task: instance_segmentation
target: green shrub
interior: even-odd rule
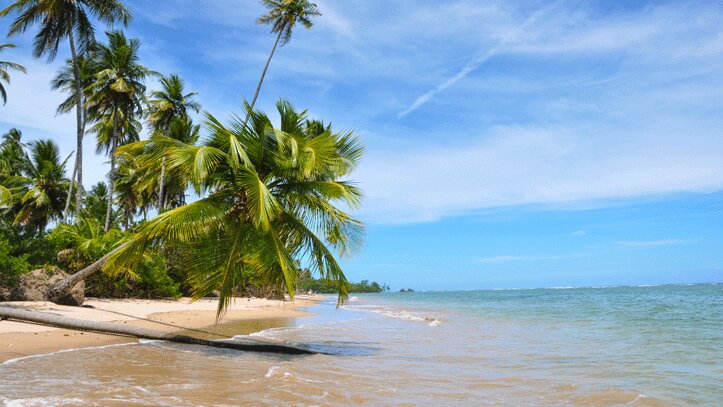
[[[29,271],[31,267],[27,260],[27,255],[15,256],[13,254],[13,248],[10,243],[10,242],[3,238],[0,238],[0,287],[11,287],[15,285],[19,275]]]
[[[104,273],[97,273],[86,279],[86,295],[93,297],[114,298],[177,298],[181,296],[180,285],[168,274],[166,260],[156,252],[145,256],[143,262],[132,270],[134,275],[126,274],[111,276]]]

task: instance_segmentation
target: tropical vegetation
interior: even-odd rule
[[[330,282],[321,278],[317,279],[312,277],[308,277],[300,280],[298,284],[298,290],[302,292],[308,292],[326,294],[332,294],[337,292],[336,287]],[[369,282],[369,280],[363,280],[358,283],[350,283],[349,293],[377,293],[386,292],[390,290],[389,286],[383,283],[379,283],[375,281]]]
[[[0,12],[0,17],[16,14],[16,19],[11,23],[8,36],[15,36],[28,30],[38,24],[38,30],[34,38],[33,55],[37,58],[45,56],[51,62],[57,54],[61,43],[67,39],[70,48],[75,88],[76,122],[76,168],[73,172],[76,183],[76,204],[79,208],[82,204],[82,152],[84,131],[82,78],[79,60],[81,55],[90,51],[95,43],[94,30],[91,17],[109,25],[119,21],[126,25],[131,21],[131,14],[121,0],[17,0]]]
[[[276,46],[287,44],[297,23],[310,29],[313,17],[320,15],[316,5],[306,0],[263,0],[268,10],[257,22],[271,25],[276,38],[252,100],[238,115],[225,122],[202,110],[196,95],[176,73],[164,76],[143,65],[139,59],[140,42],[119,30],[108,30],[103,41],[97,41],[92,21],[128,24],[131,14],[120,0],[17,0],[0,12],[0,17],[13,16],[9,35],[16,35],[37,26],[33,54],[53,60],[63,42],[67,40],[72,54],[50,84],[66,96],[57,109],[59,115],[76,111],[77,145],[72,171],[54,140],[39,140],[25,144],[21,131],[9,128],[0,144],[0,287],[16,284],[18,275],[49,264],[76,273],[52,289],[61,293],[84,279],[90,295],[124,297],[220,296],[219,313],[238,295],[294,296],[295,291],[336,292],[342,302],[350,292],[375,292],[389,289],[375,282],[348,283],[338,260],[354,253],[364,240],[364,225],[347,211],[359,208],[363,194],[349,178],[365,150],[352,131],[338,130],[280,98],[274,116],[253,108]],[[110,168],[106,182],[97,183],[85,193],[82,182],[82,141],[86,135],[95,135],[96,153],[107,154]],[[8,82],[7,69],[24,70],[17,64],[1,62],[0,79]],[[159,79],[157,88],[148,93],[149,82]]]

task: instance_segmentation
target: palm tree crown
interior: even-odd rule
[[[68,60],[62,68],[51,81],[51,88],[54,90],[59,90],[69,95],[66,99],[58,105],[57,110],[58,114],[70,113],[76,105],[78,96],[75,89],[77,85],[84,90],[88,88],[94,81],[95,69],[92,58],[86,55],[79,55],[76,61],[80,71],[80,83],[76,84],[76,78],[74,72],[74,65],[73,60]],[[85,109],[86,106],[85,100],[87,91],[82,93],[80,102]],[[85,114],[82,118],[85,119]]]
[[[110,24],[120,20],[125,26],[130,22],[131,16],[129,11],[120,0],[18,0],[0,12],[0,16],[5,16],[15,12],[19,15],[10,27],[9,36],[25,32],[29,28],[36,23],[40,23],[40,28],[34,39],[34,57],[40,57],[46,55],[49,60],[53,60],[57,54],[60,42],[67,38],[74,37],[78,42],[81,52],[89,47],[94,42],[94,29],[91,23],[90,15],[102,22]]]
[[[9,70],[14,70],[25,73],[26,71],[22,65],[15,63],[7,61],[0,61],[0,98],[2,98],[4,105],[7,101],[7,95],[6,90],[2,82],[10,84],[10,79]],[[9,43],[7,44],[0,44],[0,53],[4,52],[5,49],[15,48],[15,45]]]
[[[196,297],[220,290],[219,314],[228,306],[237,288],[251,282],[286,290],[293,297],[297,275],[303,264],[338,285],[340,302],[346,298],[349,285],[331,249],[345,257],[363,238],[363,224],[335,206],[336,201],[354,209],[360,204],[361,192],[351,183],[344,180],[362,156],[363,148],[351,132],[336,133],[320,122],[307,119],[306,112],[296,112],[288,102],[280,101],[277,106],[281,119],[281,126],[275,129],[267,116],[246,106],[250,122],[247,126],[238,116],[227,127],[207,113],[205,125],[211,136],[200,146],[190,145],[156,133],[150,139],[120,147],[120,155],[139,150],[145,151],[138,165],[151,166],[164,154],[168,156],[168,171],[188,178],[198,193],[208,192],[207,197],[163,213],[137,228],[127,245],[113,256],[106,269],[125,268],[137,261],[148,246],[162,245],[166,242],[186,242],[193,253],[188,269]]]
[[[23,177],[17,177],[25,183],[19,209],[14,220],[16,225],[35,227],[41,234],[50,220],[61,218],[68,181],[64,175],[67,158],[61,162],[58,145],[50,140],[40,140],[30,144],[29,165]]]
[[[297,23],[301,23],[305,28],[310,29],[313,25],[311,17],[321,16],[321,13],[315,4],[307,0],[262,0],[262,4],[268,9],[268,13],[258,18],[257,24],[272,24],[271,32],[279,34],[282,46],[290,41],[293,29]]]
[[[177,118],[184,118],[190,109],[197,113],[200,109],[200,104],[192,100],[193,96],[198,94],[194,92],[184,93],[184,82],[177,74],[171,74],[170,76],[161,78],[161,90],[151,92],[151,97],[149,101],[149,112],[148,121],[155,129],[164,133],[168,130],[173,120]]]
[[[142,114],[143,104],[146,87],[144,82],[147,77],[156,73],[138,63],[138,50],[140,46],[140,41],[136,39],[128,39],[122,31],[107,32],[108,44],[98,44],[97,51],[93,54],[94,58],[93,62],[95,70],[93,81],[86,89],[89,93],[88,101],[90,115],[96,118],[110,114],[118,113],[122,110],[138,115]]]

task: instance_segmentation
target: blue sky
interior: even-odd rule
[[[272,63],[257,106],[269,112],[281,96],[340,129],[354,129],[367,145],[367,154],[354,177],[367,194],[363,209],[357,215],[368,223],[367,245],[353,258],[343,261],[352,280],[367,278],[387,282],[395,288],[489,288],[723,281],[723,16],[723,4],[716,2],[674,2],[468,1],[316,1],[324,14],[311,31],[297,29],[290,43],[279,50]],[[250,98],[273,39],[267,28],[253,23],[263,11],[257,2],[172,0],[155,2],[127,1],[136,18],[127,31],[142,41],[142,61],[157,71],[180,74],[205,108],[220,118],[239,111],[242,97]],[[27,139],[54,138],[68,154],[74,147],[73,115],[55,116],[54,109],[63,96],[50,91],[48,84],[67,52],[52,64],[30,58],[30,34],[12,39],[20,47],[3,55],[28,67],[28,75],[14,75],[7,106],[0,107],[0,131],[13,126],[22,129]],[[94,155],[91,137],[86,140],[85,185],[102,180],[108,168],[104,157]],[[7,31],[8,20],[0,21],[0,31]]]

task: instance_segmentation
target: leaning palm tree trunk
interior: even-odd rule
[[[82,114],[82,94],[80,69],[77,58],[78,58],[75,45],[73,33],[71,31],[69,38],[73,68],[75,78],[76,96],[76,109],[77,131],[76,167],[77,172],[76,195],[76,208],[82,208],[82,155],[84,126]]]
[[[126,247],[129,243],[124,243],[85,268],[73,274],[66,279],[61,281],[55,285],[50,287],[48,291],[48,299],[54,302],[58,299],[66,296],[74,286],[92,274],[100,270],[101,268],[111,256]]]
[[[266,352],[288,354],[313,354],[317,352],[296,346],[256,341],[252,342],[216,341],[207,340],[179,334],[169,333],[124,324],[96,321],[88,321],[65,317],[43,312],[25,310],[12,307],[0,306],[0,318],[6,318],[23,322],[28,322],[61,328],[106,334],[123,335],[144,339],[163,340],[173,342],[247,351]]]
[[[267,59],[258,84],[253,98],[250,107],[249,112],[253,110],[255,103],[260,92],[261,87],[271,60],[274,54],[283,32],[283,30],[280,30],[270,54]],[[244,122],[244,126],[248,122],[249,116],[247,112],[246,118]]]

